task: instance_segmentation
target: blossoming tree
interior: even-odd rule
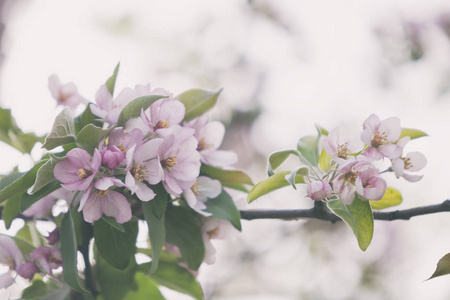
[[[114,93],[119,65],[112,76],[98,89],[93,104],[79,94],[75,85],[62,83],[56,75],[49,77],[49,89],[58,104],[65,107],[56,118],[49,134],[43,137],[23,132],[16,124],[9,110],[0,108],[0,140],[27,154],[39,141],[48,152],[28,172],[5,174],[0,180],[1,217],[8,229],[16,217],[25,220],[26,224],[15,236],[0,235],[0,263],[9,267],[8,271],[0,275],[0,288],[11,286],[18,275],[31,282],[21,295],[25,299],[164,299],[159,290],[160,285],[202,300],[203,292],[195,277],[201,263],[214,264],[215,250],[210,239],[225,238],[230,230],[241,230],[241,219],[272,218],[295,219],[307,217],[331,221],[343,220],[353,231],[361,249],[366,250],[372,240],[374,219],[407,219],[416,215],[450,210],[448,203],[422,208],[384,213],[374,211],[398,205],[402,200],[400,192],[388,186],[382,174],[391,171],[398,177],[414,183],[423,177],[415,173],[426,166],[426,158],[419,152],[405,153],[404,148],[411,140],[427,135],[419,130],[401,128],[399,119],[394,117],[382,120],[376,115],[369,115],[360,134],[342,126],[330,131],[317,127],[319,135],[303,137],[299,140],[297,149],[274,152],[268,159],[268,178],[254,185],[246,173],[232,168],[237,159],[236,153],[219,149],[225,133],[224,125],[216,121],[210,121],[205,113],[215,105],[220,93],[193,89],[176,96],[163,89],[140,85]],[[278,211],[238,210],[234,200],[246,194],[249,203],[270,192],[291,185],[294,189],[299,184],[307,184],[307,197],[314,201],[313,209]],[[291,171],[277,171],[289,156],[298,157],[299,165]],[[146,225],[148,233],[146,246],[136,245],[139,223]],[[53,223],[54,230],[43,236],[35,229],[38,222]],[[449,273],[448,257],[443,257],[433,277]],[[135,260],[137,252],[147,257],[146,262]],[[72,116],[80,105],[86,107],[80,115]],[[62,201],[63,211],[57,212],[53,207]]]

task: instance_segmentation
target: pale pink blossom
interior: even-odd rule
[[[50,194],[46,196],[37,201],[27,209],[21,213],[25,216],[27,217],[31,217],[42,218],[51,214],[52,208],[55,203],[56,199],[55,195]]]
[[[122,150],[117,147],[113,145],[109,145],[101,151],[102,160],[101,164],[106,167],[110,169],[114,169],[125,160],[125,154]]]
[[[227,221],[218,219],[210,218],[205,218],[204,222],[201,226],[202,236],[205,248],[205,253],[204,262],[210,265],[215,262],[215,257],[216,251],[214,246],[211,241],[213,239],[223,239],[228,238],[232,235],[238,231]]]
[[[370,200],[374,201],[381,200],[386,190],[387,185],[385,180],[380,177],[380,173],[378,169],[374,168],[369,168],[367,171],[361,172],[356,180],[355,185],[357,194],[362,198],[366,200]]]
[[[211,213],[204,211],[206,208],[205,202],[209,199],[213,199],[220,195],[222,190],[222,186],[220,181],[203,176],[199,176],[191,188],[183,191],[183,196],[187,202],[190,207],[197,212],[205,216],[211,216]]]
[[[53,247],[49,247],[43,246],[37,248],[30,253],[30,258],[37,261],[37,263],[40,267],[42,271],[46,274],[52,275],[53,274],[52,270],[56,269],[62,266],[62,258],[60,250]]]
[[[48,87],[53,97],[57,102],[58,105],[67,106],[74,112],[79,104],[87,104],[88,100],[81,96],[78,92],[77,88],[74,83],[70,83],[62,84],[58,76],[56,75],[51,75],[48,80]]]
[[[349,155],[354,154],[362,150],[364,146],[356,132],[352,132],[345,126],[337,126],[334,130],[330,131],[329,135],[325,137],[322,141],[323,147],[327,153],[329,155],[339,164],[345,163],[346,160],[352,160],[356,157]]]
[[[418,152],[410,152],[405,156],[396,158],[392,160],[392,168],[397,178],[403,177],[406,180],[410,182],[416,182],[422,179],[424,175],[410,174],[406,172],[415,172],[419,171],[425,167],[427,163],[427,159],[422,153]]]
[[[70,150],[67,154],[67,159],[56,164],[54,170],[54,176],[61,182],[63,187],[70,191],[77,190],[83,191],[88,189],[98,171],[101,161],[101,154],[96,148],[92,160],[90,155],[86,150],[78,148]]]
[[[2,274],[0,274],[0,288],[5,288],[9,286],[14,283],[13,271],[17,271],[20,265],[24,264],[24,257],[12,238],[8,236],[4,235],[0,235],[0,264],[9,267],[9,270]]]
[[[229,166],[237,162],[237,154],[231,151],[218,150],[222,143],[225,133],[225,128],[223,124],[217,121],[209,122],[208,116],[202,116],[198,118],[186,123],[185,126],[195,129],[194,135],[198,141],[197,149],[201,156],[201,161],[206,164],[221,167]]]
[[[332,188],[331,188],[330,184],[324,181],[313,181],[308,184],[307,189],[307,196],[313,200],[315,200],[319,201],[331,196],[332,192]]]
[[[363,155],[371,159],[376,160],[386,157],[392,159],[401,155],[403,149],[400,145],[396,144],[401,135],[400,121],[397,117],[393,117],[380,121],[377,115],[372,114],[363,124],[363,132],[361,135],[361,140],[370,147],[365,151]]]
[[[108,136],[108,147],[113,145],[120,149],[120,150],[126,154],[128,150],[134,146],[139,147],[144,143],[144,135],[141,130],[137,129],[133,129],[129,131],[125,132],[122,128],[117,128]]]
[[[166,135],[170,133],[173,126],[180,124],[183,119],[185,115],[185,107],[179,100],[175,100],[170,97],[169,98],[159,99],[149,107],[146,111],[142,111],[141,115],[141,119],[145,125],[144,129],[144,133],[151,133],[155,132],[161,135]]]

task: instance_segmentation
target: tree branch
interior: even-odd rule
[[[241,218],[246,220],[265,219],[272,219],[295,220],[306,218],[310,218],[333,222],[341,221],[341,219],[329,211],[315,205],[315,207],[310,209],[284,210],[240,210]],[[443,203],[434,205],[417,207],[409,209],[384,212],[375,211],[373,214],[376,220],[392,221],[395,220],[408,220],[413,217],[423,215],[450,211],[450,200],[445,200]]]

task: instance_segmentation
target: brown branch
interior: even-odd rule
[[[322,206],[315,206],[314,208],[308,209],[286,210],[240,210],[241,218],[246,220],[265,219],[272,219],[295,220],[306,218],[310,218],[333,222],[341,221],[341,219],[329,211],[325,210]],[[443,203],[434,205],[417,207],[409,209],[384,212],[375,211],[373,214],[376,220],[392,221],[395,220],[408,220],[413,217],[423,215],[450,211],[450,200],[445,200]]]

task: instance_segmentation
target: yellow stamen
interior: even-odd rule
[[[359,172],[353,172],[352,171],[348,172],[345,176],[346,180],[352,184],[354,185],[357,178],[358,178],[359,174]]]
[[[131,173],[135,179],[142,182],[148,178],[146,165],[145,166],[141,164],[139,165],[137,165],[130,170]]]
[[[97,190],[97,195],[101,197],[104,197],[108,192],[108,190]]]
[[[88,177],[92,174],[91,172],[83,168],[80,168],[78,171],[78,176],[80,179],[84,179]]]
[[[161,162],[163,167],[168,167],[170,169],[177,164],[176,160],[175,160],[177,156],[175,155],[173,156],[171,156],[167,158]]]
[[[165,120],[161,120],[159,121],[158,121],[154,129],[167,128],[169,126],[169,122]]]
[[[371,146],[375,148],[387,143],[387,141],[388,141],[386,132],[381,133],[379,132],[378,131],[372,140]]]
[[[338,157],[343,159],[347,159],[347,157],[350,152],[350,150],[346,147],[347,145],[347,143],[346,143],[342,145],[338,145],[337,150],[337,155]]]

